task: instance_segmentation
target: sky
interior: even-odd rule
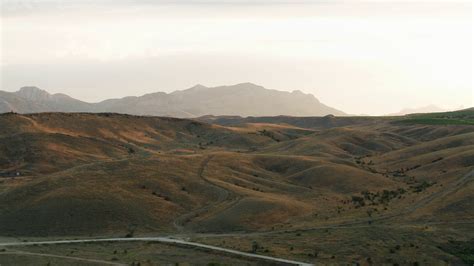
[[[471,1],[387,1],[330,0],[322,1],[231,0],[217,1],[195,0],[156,1],[148,0],[1,0],[0,43],[0,90],[15,91],[24,86],[37,86],[52,93],[65,93],[75,98],[91,102],[159,91],[169,92],[188,88],[197,84],[216,86],[250,82],[272,89],[292,91],[298,90],[315,95],[321,102],[351,114],[381,115],[433,104],[448,109],[474,106],[472,74],[472,6]]]

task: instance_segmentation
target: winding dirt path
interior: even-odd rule
[[[200,167],[198,168],[197,175],[200,178],[206,183],[213,188],[218,191],[218,196],[216,201],[209,204],[205,205],[190,212],[184,214],[176,218],[173,223],[174,227],[180,232],[184,232],[186,228],[186,224],[190,222],[192,218],[199,216],[204,213],[212,209],[224,204],[228,204],[222,211],[230,208],[235,205],[240,201],[241,197],[223,187],[212,182],[205,177],[204,173],[209,163],[215,155],[208,155],[201,163]]]

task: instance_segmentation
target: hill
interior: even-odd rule
[[[344,115],[344,113],[321,103],[311,94],[305,94],[299,91],[287,92],[267,89],[251,83],[242,83],[231,86],[209,87],[197,85],[189,89],[170,93],[158,92],[136,97],[127,97],[119,99],[111,99],[96,103],[88,103],[77,100],[63,94],[56,94],[52,95],[35,87],[25,87],[14,93],[0,91],[0,112],[8,112],[12,111],[20,113],[55,112],[110,112],[139,115],[166,116],[188,118],[210,115],[266,116],[284,115],[301,116],[321,116],[329,114],[338,115]]]
[[[416,124],[447,125],[451,124],[466,125],[474,125],[474,108],[470,108],[462,110],[448,112],[444,112],[421,114],[414,114],[408,115],[403,119],[396,121],[400,123],[411,124]]]
[[[445,261],[456,263],[461,261],[454,255],[437,247],[455,248],[449,240],[466,241],[474,236],[468,224],[474,217],[472,205],[474,150],[474,126],[466,124],[431,124],[399,123],[400,118],[303,117],[226,118],[206,117],[210,122],[164,117],[149,117],[107,113],[65,113],[17,114],[7,113],[0,116],[0,231],[2,236],[19,237],[70,237],[174,234],[180,237],[195,237],[199,241],[246,251],[255,240],[266,247],[256,251],[310,262],[341,263],[354,260],[353,254],[370,254],[371,261],[378,264],[386,263],[389,256],[396,263],[413,262],[413,252],[404,251],[416,246],[430,265]],[[440,115],[446,119],[467,118],[466,112]],[[335,238],[344,252],[333,253]],[[386,249],[368,250],[367,242]],[[318,244],[310,240],[317,238]],[[320,256],[315,256],[315,248]]]

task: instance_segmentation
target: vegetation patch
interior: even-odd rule
[[[395,123],[406,124],[415,124],[438,125],[474,125],[474,108],[469,109],[451,112],[436,113],[422,114],[416,114],[410,115],[405,118],[400,120],[396,120]]]
[[[353,195],[351,198],[352,203],[357,207],[362,207],[368,205],[380,205],[378,204],[386,205],[392,200],[396,198],[401,198],[402,195],[406,193],[406,189],[400,188],[396,190],[384,190],[381,192],[379,191],[375,193],[374,192],[366,191],[362,191],[361,194],[362,196]]]
[[[474,239],[472,239],[468,241],[450,241],[447,243],[439,247],[441,249],[446,252],[451,254],[461,259],[468,265],[474,265]]]

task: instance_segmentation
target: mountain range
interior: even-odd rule
[[[185,90],[181,90],[170,93],[160,92],[152,93],[141,96],[131,96],[118,99],[110,99],[95,103],[90,103],[78,100],[64,94],[51,94],[36,87],[23,87],[17,92],[0,91],[0,113],[8,112],[27,113],[54,112],[110,112],[137,115],[168,116],[183,118],[190,118],[208,115],[268,116],[284,115],[297,116],[308,116],[345,115],[345,113],[322,103],[311,94],[306,94],[297,90],[291,92],[272,90],[250,83],[241,83],[230,86],[208,87],[201,85],[197,85]]]
[[[432,113],[441,112],[445,112],[449,111],[447,110],[435,105],[429,105],[425,106],[416,108],[406,108],[396,113],[392,113],[387,115],[388,116],[401,116],[409,114],[422,113]],[[463,108],[458,108],[461,109]]]

